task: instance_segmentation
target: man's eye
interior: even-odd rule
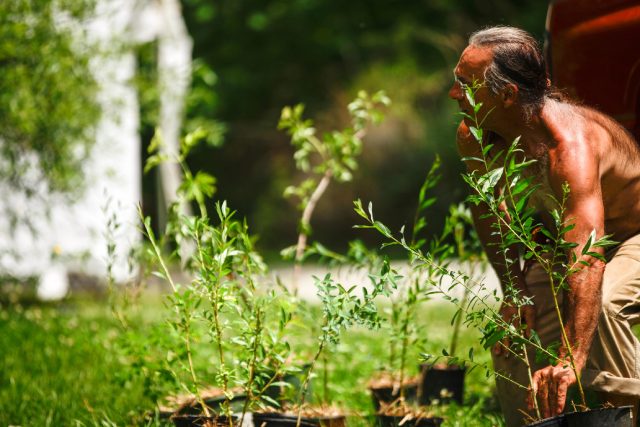
[[[461,88],[461,89],[466,90],[468,86],[466,83],[461,80],[455,75],[454,74],[454,78],[455,82],[459,84]]]

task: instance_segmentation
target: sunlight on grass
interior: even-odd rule
[[[47,426],[78,425],[139,425],[147,414],[153,412],[153,402],[145,393],[144,376],[130,377],[118,344],[120,331],[105,302],[68,301],[55,306],[5,307],[0,311],[0,358],[3,369],[0,374],[0,425]],[[351,413],[349,426],[372,425],[372,402],[365,386],[373,372],[384,363],[388,345],[385,334],[357,329],[347,332],[341,344],[328,354],[331,399]],[[480,370],[473,370],[466,380],[466,406],[443,408],[443,415],[448,419],[445,425],[495,425],[498,418],[497,406],[492,396],[491,383]],[[454,311],[438,303],[430,302],[420,312],[421,331],[427,338],[427,352],[439,353],[448,344],[449,320]],[[156,296],[144,300],[137,315],[136,333],[144,335],[154,326],[162,326],[162,301]],[[486,361],[490,356],[478,348],[476,332],[464,330],[460,349],[474,346],[480,360]],[[413,349],[410,358],[410,374],[418,374],[418,349]],[[197,364],[206,365],[210,350],[205,347],[199,353]],[[303,347],[310,336],[299,336],[295,343]],[[322,393],[321,387],[317,385],[312,387],[315,394]],[[164,425],[158,420],[150,421],[148,425]],[[318,375],[323,375],[324,364],[320,364]]]

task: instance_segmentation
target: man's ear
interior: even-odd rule
[[[502,91],[502,101],[505,108],[509,108],[511,106],[517,101],[518,95],[518,87],[514,84],[510,82]]]

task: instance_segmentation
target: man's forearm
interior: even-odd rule
[[[565,295],[567,300],[565,326],[567,334],[568,343],[571,347],[577,369],[580,370],[584,367],[602,308],[601,295],[602,280],[605,264],[599,260],[593,260],[588,267],[584,267],[568,277],[569,288]]]

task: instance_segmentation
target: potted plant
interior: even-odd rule
[[[445,222],[442,240],[448,238],[453,240],[455,256],[460,268],[464,267],[472,281],[476,280],[478,273],[483,273],[486,269],[487,264],[474,229],[470,211],[462,204],[450,206],[448,217]],[[421,375],[420,403],[424,405],[436,402],[447,403],[452,400],[462,405],[464,396],[464,382],[466,371],[466,364],[432,363],[422,363],[420,367]],[[463,318],[457,315],[453,321],[453,328],[447,354],[452,358],[457,358],[459,334]],[[462,291],[461,305],[466,307],[471,291],[465,287]],[[452,255],[450,249],[440,257],[445,264],[445,258]]]
[[[576,265],[580,262],[576,256],[566,259],[561,255],[576,245],[567,242],[563,237],[573,226],[565,222],[563,215],[569,192],[568,186],[564,185],[562,199],[556,201],[557,207],[552,213],[555,221],[555,235],[534,219],[534,211],[526,203],[536,189],[533,176],[524,174],[525,169],[534,162],[524,158],[516,140],[505,152],[489,157],[490,145],[484,145],[481,124],[476,115],[481,106],[473,101],[478,85],[467,87],[467,97],[473,109],[472,115],[466,115],[475,125],[469,129],[480,146],[480,153],[478,157],[467,159],[482,164],[483,173],[475,171],[463,176],[474,191],[468,201],[474,204],[484,203],[496,219],[494,226],[505,265],[520,261],[509,258],[506,249],[516,242],[525,248],[524,259],[535,259],[549,276],[558,322],[567,353],[560,358],[553,345],[544,347],[534,331],[530,333],[524,322],[520,322],[523,309],[532,303],[516,289],[514,277],[507,277],[504,299],[516,309],[515,319],[505,320],[486,299],[491,298],[500,301],[496,294],[481,295],[483,287],[475,285],[465,273],[454,271],[438,264],[438,260],[431,254],[420,251],[407,244],[404,237],[398,238],[383,224],[374,220],[371,210],[365,212],[360,201],[356,201],[356,212],[368,222],[367,228],[375,228],[389,240],[389,244],[399,245],[416,257],[424,267],[435,268],[443,275],[449,276],[456,285],[464,286],[471,296],[469,303],[465,305],[434,281],[434,288],[458,307],[457,315],[464,314],[466,323],[479,327],[483,334],[482,342],[487,349],[497,344],[524,363],[528,372],[528,384],[515,384],[525,390],[530,389],[532,383],[532,361],[534,356],[546,358],[551,364],[565,359],[576,377],[579,397],[578,412],[542,421],[537,425],[559,425],[579,418],[581,423],[588,423],[587,418],[603,419],[614,413],[623,427],[630,424],[630,408],[601,409],[589,411],[580,378],[580,373],[576,371],[571,349],[568,342],[557,295],[566,285],[568,277],[576,271]],[[599,239],[593,234],[582,250],[583,255],[601,257],[593,248],[606,246],[612,243],[605,236]],[[535,394],[531,400],[537,419],[541,418]],[[534,238],[534,231],[542,232],[548,241],[542,243]],[[515,382],[497,371],[493,373],[508,381]],[[510,339],[511,346],[504,345],[502,339]],[[507,205],[507,210],[500,209],[501,204]],[[502,191],[496,192],[498,186]]]
[[[524,159],[524,154],[518,147],[518,138],[503,155],[488,156],[492,147],[485,142],[480,121],[477,114],[481,106],[474,101],[478,85],[466,88],[467,96],[474,113],[466,116],[475,124],[469,129],[480,148],[480,156],[472,160],[482,163],[485,174],[468,173],[465,178],[476,194],[468,199],[473,203],[485,203],[495,219],[495,232],[500,238],[500,248],[505,257],[505,265],[520,260],[509,260],[506,255],[508,246],[518,243],[524,250],[523,259],[536,261],[547,275],[560,334],[563,353],[556,352],[553,347],[542,351],[540,341],[534,333],[524,344],[536,349],[550,364],[563,363],[572,370],[576,380],[578,403],[572,403],[577,412],[566,415],[568,423],[605,425],[605,420],[619,419],[613,425],[630,425],[630,408],[604,408],[590,411],[581,380],[581,373],[577,370],[572,348],[565,327],[563,311],[558,297],[561,292],[570,292],[569,281],[571,276],[580,271],[582,264],[589,264],[582,257],[590,257],[605,262],[604,256],[597,250],[614,244],[607,235],[597,238],[595,229],[577,254],[575,248],[579,245],[566,240],[566,236],[576,225],[565,215],[570,189],[566,182],[563,186],[560,201],[547,194],[555,203],[555,208],[551,212],[554,221],[553,232],[534,219],[534,209],[527,204],[538,186],[532,173],[527,170],[535,161]],[[508,278],[511,286],[507,286],[506,298],[520,299],[516,292],[513,278]],[[538,419],[540,415],[534,392],[531,398]],[[495,197],[495,191],[490,188],[492,183],[500,185],[499,197]],[[536,234],[543,235],[545,239],[535,239]],[[528,363],[530,385],[533,383]],[[500,210],[500,204],[506,206],[507,210]],[[538,346],[532,346],[530,341],[535,341]],[[516,300],[514,306],[521,307]],[[526,357],[526,346],[523,350]]]
[[[352,118],[352,127],[318,137],[312,121],[303,119],[304,105],[283,108],[278,127],[287,131],[296,150],[294,156],[298,169],[311,175],[299,185],[287,187],[284,196],[296,196],[300,201],[299,208],[302,213],[297,244],[283,251],[283,257],[294,259],[293,295],[297,296],[301,264],[306,257],[324,249],[320,244],[308,245],[308,239],[311,233],[311,218],[317,204],[332,180],[343,182],[351,180],[353,171],[357,168],[356,158],[360,153],[367,124],[379,122],[383,117],[376,109],[391,102],[381,91],[371,96],[361,91],[348,108]],[[307,423],[329,425],[341,425],[344,421],[344,416],[329,405],[328,390],[327,348],[337,343],[340,330],[354,323],[368,323],[370,327],[376,324],[375,320],[365,319],[366,315],[377,316],[372,300],[381,292],[379,288],[371,294],[357,295],[355,287],[346,289],[327,275],[322,279],[314,278],[322,304],[323,322],[313,331],[317,336],[317,345],[305,370],[297,400],[288,405],[254,414],[254,424],[265,423],[270,426],[278,423],[289,424],[293,418],[296,424]],[[324,372],[322,384],[323,401],[319,408],[310,407],[307,403],[310,382],[319,362],[324,362]],[[309,307],[302,301],[296,301],[296,316],[302,318],[309,315]],[[316,321],[306,322],[312,326]]]
[[[369,388],[374,398],[374,404],[377,410],[387,410],[392,408],[388,405],[396,400],[409,404],[417,402],[419,391],[419,380],[418,376],[410,377],[407,372],[407,360],[409,348],[418,345],[420,340],[417,330],[418,326],[416,316],[419,305],[427,297],[424,292],[422,274],[415,274],[416,270],[411,270],[391,299],[389,322],[389,366],[388,371],[370,381]],[[436,185],[440,178],[437,172],[439,167],[439,158],[435,161],[420,189],[409,245],[419,248],[426,244],[426,240],[419,236],[427,224],[424,214],[427,208],[433,204],[435,198],[427,197],[428,191]],[[408,409],[409,405],[394,405],[393,410],[396,414],[400,408]],[[376,259],[369,255],[368,259]]]
[[[174,316],[168,321],[182,344],[178,369],[171,371],[178,383],[194,400],[181,412],[201,412],[192,415],[177,413],[172,418],[176,424],[189,423],[196,425],[208,423],[230,425],[241,424],[248,413],[265,401],[276,404],[266,393],[287,371],[285,363],[289,353],[289,346],[283,338],[291,317],[285,295],[257,287],[266,273],[266,266],[254,248],[254,239],[249,233],[246,222],[238,220],[225,202],[215,204],[215,218],[210,218],[205,199],[213,194],[213,177],[200,172],[192,174],[185,161],[188,154],[206,134],[197,130],[182,139],[180,152],[173,158],[157,153],[150,156],[148,167],[167,161],[177,161],[184,173],[184,181],[180,188],[176,205],[194,201],[198,207],[199,215],[183,215],[175,207],[167,228],[178,249],[174,252],[184,257],[181,261],[191,277],[187,283],[177,283],[168,266],[168,261],[150,225],[150,218],[143,218],[144,230],[159,268],[158,275],[167,281],[173,291],[168,297],[168,305]],[[210,378],[206,383],[201,379],[195,359],[197,349],[213,354],[203,376]],[[209,384],[215,384],[220,394],[215,398],[209,398],[203,393]],[[157,135],[150,149],[155,153],[162,141]],[[207,337],[212,346],[201,350],[203,337]],[[180,250],[186,247],[193,248],[188,251]]]
[[[298,400],[294,406],[283,411],[273,411],[254,414],[254,422],[257,427],[265,422],[267,427],[276,426],[280,423],[287,424],[295,416],[296,426],[305,423],[335,427],[339,427],[345,424],[345,417],[329,406],[327,401],[323,402],[319,409],[307,406],[306,393],[312,375],[327,348],[338,343],[342,331],[354,324],[359,324],[371,328],[377,328],[380,324],[380,318],[374,300],[380,295],[388,295],[395,286],[398,278],[397,274],[390,267],[386,262],[378,275],[371,275],[372,285],[372,290],[367,292],[365,288],[360,296],[358,286],[352,286],[348,288],[337,282],[328,274],[321,278],[314,277],[321,304],[322,315],[320,323],[320,333],[316,340],[316,344],[311,364],[304,377]]]

